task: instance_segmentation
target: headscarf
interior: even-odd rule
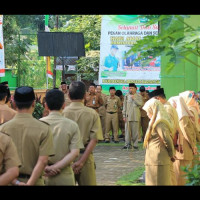
[[[172,126],[169,124],[171,123],[168,114],[165,109],[162,103],[158,100],[154,98],[152,98],[146,102],[143,107],[143,108],[147,113],[147,114],[151,113],[152,115],[151,119],[150,120],[148,128],[144,139],[144,147],[146,148],[148,144],[148,142],[151,136],[151,134],[154,130],[158,123],[162,122],[166,124],[169,128],[171,133],[172,131]]]
[[[199,130],[197,131],[200,131],[200,125],[199,116],[200,112],[199,108],[198,103],[195,99],[195,92],[193,91],[184,91],[186,92],[179,93],[179,96],[183,97],[184,100],[190,111],[192,111],[192,113],[194,114],[193,123],[197,126],[195,127]]]
[[[184,100],[181,96],[173,96],[175,97],[171,97],[168,101],[174,108],[176,108],[179,120],[179,121],[185,116],[191,117],[193,116],[191,112],[188,108]]]

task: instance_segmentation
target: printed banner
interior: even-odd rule
[[[5,75],[5,65],[4,50],[3,35],[3,15],[0,15],[0,77],[4,77]]]
[[[136,42],[146,36],[158,34],[158,25],[157,23],[147,27],[143,23],[147,21],[143,16],[135,15],[104,15],[102,18],[101,31],[100,56],[99,79],[99,84],[103,86],[107,85],[112,86],[121,86],[121,91],[125,87],[127,87],[130,82],[134,82],[138,87],[143,85],[151,91],[155,89],[157,85],[160,85],[160,76],[159,78],[161,68],[160,64],[161,62],[160,57],[153,58],[149,55],[148,58],[154,59],[143,67],[141,61],[135,61],[140,56],[140,52],[135,53],[126,57],[125,55]]]

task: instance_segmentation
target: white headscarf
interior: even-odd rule
[[[184,100],[181,96],[173,96],[175,97],[171,97],[168,101],[174,108],[176,108],[179,120],[180,120],[185,116],[193,117],[191,116],[193,116],[191,112],[188,108]]]
[[[158,123],[162,122],[166,124],[169,128],[170,132],[172,132],[172,126],[169,124],[171,123],[170,118],[163,105],[160,101],[154,98],[152,98],[146,102],[143,107],[143,108],[147,113],[147,114],[151,113],[152,115],[152,116],[150,120],[148,128],[144,139],[144,147],[146,148],[152,132],[153,132]]]

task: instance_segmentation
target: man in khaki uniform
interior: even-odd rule
[[[95,86],[97,86],[93,83],[90,83],[89,89],[87,93],[86,92],[85,101],[85,106],[92,108],[97,112],[98,112],[99,107],[103,105],[103,103],[104,103],[102,98],[100,94],[95,92]]]
[[[118,108],[118,116],[119,128],[121,131],[121,135],[119,135],[119,138],[121,138],[125,139],[125,123],[123,119],[123,113],[122,115],[123,106],[124,98],[123,94],[121,90],[117,90],[115,95],[119,97],[121,102],[121,106],[119,110]]]
[[[45,185],[75,185],[74,174],[71,165],[72,163],[79,154],[80,148],[84,148],[81,140],[79,127],[75,122],[62,116],[62,110],[65,106],[64,101],[64,94],[57,89],[51,89],[46,95],[46,107],[50,112],[49,116],[39,119],[42,121],[47,122],[50,126],[52,130],[54,143],[55,152],[55,156],[50,157],[48,166],[44,169],[47,177],[45,181]]]
[[[105,139],[105,122],[106,112],[105,103],[107,96],[106,94],[102,93],[102,87],[101,85],[97,85],[96,89],[96,93],[100,94],[101,98],[102,96],[103,102],[104,102],[102,106],[100,106],[98,110],[101,122],[103,134],[103,138]]]
[[[84,100],[86,92],[86,87],[84,83],[80,81],[75,81],[70,84],[69,91],[69,95],[72,102],[69,106],[64,108],[63,115],[66,117],[74,121],[78,124],[80,130],[82,141],[83,144],[85,148],[80,151],[80,156],[76,160],[72,166],[73,169],[75,174],[75,178],[78,183],[78,185],[96,185],[96,181],[95,164],[93,154],[93,149],[94,149],[99,138],[98,134],[98,130],[99,130],[101,126],[100,123],[100,119],[98,113],[93,109],[84,106]]]
[[[42,178],[42,174],[45,167],[48,161],[48,156],[53,156],[54,154],[52,133],[48,124],[37,120],[33,118],[32,114],[34,110],[35,104],[35,95],[32,87],[23,86],[16,89],[14,96],[14,102],[17,108],[17,113],[13,119],[7,122],[0,126],[0,131],[1,131],[9,135],[12,139],[16,146],[17,150],[22,166],[20,167],[20,171],[18,179],[21,182],[28,185],[44,185],[44,181]]]
[[[18,156],[16,148],[11,138],[7,135],[1,132],[0,133],[0,185],[7,185],[9,184],[18,177],[19,173],[19,168],[17,168],[21,166],[21,163]]]
[[[142,136],[140,142],[143,142],[144,140],[145,135],[148,127],[149,121],[149,119],[145,110],[142,109],[142,107],[140,107],[140,111],[141,115],[140,121],[142,130]],[[148,94],[147,94],[144,86],[141,86],[140,89],[140,94],[142,97],[144,104],[149,100],[149,98]]]
[[[68,94],[69,93],[68,90],[68,86],[65,81],[62,81],[60,86],[60,90],[64,93],[65,102],[65,106],[69,106],[71,102],[71,101]]]
[[[123,149],[127,149],[132,148],[131,143],[131,138],[132,136],[133,145],[134,149],[138,149],[138,145],[139,127],[140,118],[141,116],[140,111],[140,107],[144,104],[143,101],[142,97],[140,94],[136,93],[137,89],[136,85],[134,83],[130,83],[129,86],[129,93],[126,94],[124,98],[123,111],[122,110],[124,120],[125,122],[125,145],[123,148]]]
[[[110,96],[108,96],[105,103],[106,111],[106,128],[105,141],[106,143],[110,143],[110,134],[109,134],[112,127],[114,138],[114,142],[117,143],[119,142],[118,133],[118,110],[119,110],[121,106],[121,102],[119,97],[115,95],[116,92],[115,87],[111,87],[109,88]]]
[[[10,108],[9,107],[6,103],[6,100],[8,92],[8,87],[4,85],[0,84],[0,124],[2,124],[10,120],[15,116],[16,112],[16,111]]]

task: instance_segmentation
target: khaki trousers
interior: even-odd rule
[[[164,185],[172,185],[171,182],[170,169],[170,165],[146,165],[145,168],[145,185],[161,186]]]
[[[95,164],[93,154],[90,154],[83,167],[81,170],[80,174],[75,174],[75,179],[79,186],[89,186],[96,185],[96,176],[95,167],[96,169]],[[81,153],[80,157],[82,155]]]
[[[173,165],[174,167],[175,173],[176,175],[177,185],[185,185],[187,180],[185,176],[186,173],[183,171],[182,172],[181,166],[183,166],[184,167],[188,165],[192,165],[192,160],[176,160]]]
[[[148,117],[141,117],[141,121],[142,133],[142,138],[144,142],[145,135],[148,127],[149,121],[150,121]]]
[[[101,123],[103,135],[104,140],[105,138],[105,128],[106,130],[105,122],[105,115],[101,116],[100,117]]]
[[[118,113],[110,114],[111,113],[106,113],[106,127],[105,140],[110,140],[110,136],[109,133],[112,127],[114,138],[115,141],[119,141],[118,136]]]
[[[139,122],[137,121],[127,121],[125,124],[125,145],[128,146],[126,145],[131,145],[131,138],[133,142],[133,144],[134,147],[138,147],[138,143],[139,131]]]

